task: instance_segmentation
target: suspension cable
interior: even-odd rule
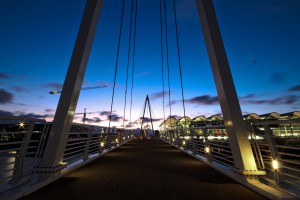
[[[111,104],[109,119],[109,128],[111,127],[112,111],[114,99],[115,88],[116,82],[117,73],[119,57],[120,48],[120,44],[122,32],[124,13],[124,8],[125,0],[123,0],[122,10],[121,19],[119,34],[118,43],[117,53],[116,62],[114,77],[114,81],[113,88]]]
[[[163,30],[161,29],[163,29],[162,25],[163,27],[162,19],[163,21],[162,16],[162,0],[160,0],[160,25],[161,41],[161,50],[162,66],[162,81],[163,97],[163,112],[164,126],[164,130],[166,125],[165,118],[165,88],[164,81],[165,83],[164,78],[164,60],[163,43]]]
[[[132,123],[132,103],[133,91],[134,79],[134,75],[135,59],[135,54],[136,38],[136,28],[137,14],[138,0],[135,0],[135,17],[134,28],[133,45],[132,66],[132,72],[131,89],[131,94],[130,111],[130,127]]]
[[[131,11],[130,22],[130,28],[129,32],[128,47],[127,62],[126,75],[126,79],[125,96],[124,108],[123,117],[124,115],[123,120],[123,131],[125,128],[125,121],[126,113],[127,97],[128,81],[128,75],[130,59],[131,46],[131,42],[132,26],[133,10],[133,6],[134,0],[132,0],[131,8],[130,13]]]
[[[169,55],[168,46],[169,48],[168,41],[168,35],[167,24],[166,7],[166,0],[164,0],[164,13],[165,25],[165,29],[166,45],[166,57],[168,73],[168,86],[169,102],[169,106],[170,118],[169,116],[170,120],[170,125],[171,123],[171,116],[172,112],[171,103],[170,81],[170,70],[169,59]]]
[[[174,17],[176,30],[176,37],[177,47],[178,61],[180,73],[181,88],[182,96],[183,109],[184,113],[185,129],[186,127],[186,120],[185,116],[186,118],[185,104],[184,91],[183,84],[182,71],[181,58],[179,42],[178,31],[177,17],[175,16],[177,15],[176,10],[176,5],[175,0],[173,0]]]

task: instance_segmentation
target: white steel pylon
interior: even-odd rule
[[[143,114],[141,118],[140,119],[142,120],[141,125],[141,130],[140,139],[146,139],[146,134],[143,130],[143,125],[145,121],[145,114],[147,106],[148,104],[148,109],[150,116],[150,121],[153,135],[154,133],[153,122],[152,115],[153,117],[152,110],[150,102],[148,95],[147,94],[143,108]],[[147,121],[149,120],[148,118]]]

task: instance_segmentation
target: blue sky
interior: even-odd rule
[[[299,80],[300,70],[300,2],[293,0],[214,0],[214,3],[228,58],[243,114],[252,113],[265,114],[273,111],[282,113],[300,110],[300,84]],[[53,0],[49,1],[27,0],[1,0],[0,8],[0,115],[20,115],[44,118],[51,122],[59,99],[59,95],[50,95],[48,91],[58,89],[62,86],[67,70],[85,4],[85,0]],[[194,117],[198,115],[210,116],[221,112],[204,42],[200,23],[194,0],[177,1],[177,15],[184,90],[187,116]],[[107,88],[82,91],[78,103],[76,112],[83,112],[84,108],[89,112],[99,112],[88,115],[90,122],[107,126],[107,112],[110,108],[113,78],[115,69],[122,0],[111,1],[105,0],[103,6],[84,81],[84,86],[107,84]],[[162,120],[162,61],[161,61],[159,0],[138,0],[138,7],[134,80],[132,120],[137,119],[141,112],[146,95],[149,94],[155,117]],[[183,116],[183,110],[181,100],[181,92],[172,1],[167,0],[167,7],[172,115]],[[125,0],[124,23],[115,93],[114,114],[117,121],[112,125],[119,125],[122,121],[125,96],[125,88],[131,0]],[[127,99],[126,119],[129,120],[129,109],[130,95]],[[168,96],[165,96],[166,108],[166,116],[169,115]],[[76,115],[75,120],[80,122],[83,115]],[[132,63],[132,53],[129,66],[131,71]],[[167,91],[167,81],[164,87]]]

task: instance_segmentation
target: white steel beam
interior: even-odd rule
[[[92,46],[96,29],[102,6],[103,0],[86,0],[86,4],[79,30],[67,73],[62,91],[57,108],[45,151],[43,158],[37,167],[41,173],[44,168],[59,168],[62,160],[65,148],[72,123],[84,77],[88,60]]]
[[[208,53],[216,87],[221,107],[226,128],[228,133],[230,145],[235,163],[235,168],[240,172],[249,174],[250,171],[257,171],[257,167],[255,162],[253,153],[248,138],[248,134],[244,124],[240,107],[234,84],[231,73],[219,27],[213,4],[212,0],[196,0],[198,12],[202,26],[203,33]]]

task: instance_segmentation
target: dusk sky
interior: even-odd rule
[[[300,110],[300,0],[213,0],[231,70],[243,114],[253,113],[262,114],[273,112],[283,113]],[[86,0],[0,0],[0,115],[28,116],[52,120],[57,106],[60,94],[52,95],[48,91],[60,89],[64,81],[79,27]],[[186,115],[192,118],[202,114],[208,117],[221,112],[196,7],[195,0],[176,0],[180,50],[186,108]],[[86,107],[88,112],[100,112],[88,115],[89,123],[107,125],[107,112],[110,108],[116,62],[119,29],[122,4],[122,0],[104,0],[103,6],[85,76],[83,87],[94,86],[105,84],[109,87],[81,91],[76,111],[81,114]],[[162,73],[160,25],[160,0],[138,0],[136,36],[136,45],[132,118],[133,122],[139,117],[147,94],[149,95],[155,117],[163,120],[162,89]],[[129,32],[131,0],[126,0],[117,76],[114,105],[114,125],[118,126],[122,123],[125,95],[127,56]],[[175,32],[173,5],[171,0],[166,0],[167,4],[171,96],[172,106],[172,115],[183,116],[183,112]],[[129,121],[129,115],[132,57],[132,52],[129,64],[129,75],[126,118]],[[165,104],[166,118],[169,114],[168,96],[165,96]],[[165,88],[167,93],[166,63],[164,63],[165,71]],[[83,115],[76,115],[75,121],[81,122]],[[164,41],[164,56],[166,48]]]

